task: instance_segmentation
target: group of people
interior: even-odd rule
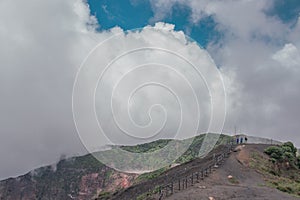
[[[247,143],[248,139],[246,136],[244,137],[236,137],[236,144],[243,144],[245,140],[245,143]]]

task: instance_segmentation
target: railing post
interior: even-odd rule
[[[191,186],[193,186],[195,182],[199,184],[199,179],[203,180],[205,176],[206,177],[207,177],[212,173],[214,166],[220,165],[229,155],[232,150],[234,145],[229,143],[223,150],[222,153],[218,154],[213,154],[212,159],[213,162],[205,167],[198,171],[194,172],[189,175],[187,175],[183,178],[181,178],[175,179],[175,183],[174,181],[170,182],[166,185],[162,186],[159,186],[159,200],[161,200],[165,196],[167,197],[173,194],[174,194],[174,183],[176,189],[176,179],[178,182],[178,191],[182,190],[187,189],[188,185],[188,181],[191,181]],[[194,175],[196,175],[196,182],[194,179]]]
[[[161,200],[163,196],[162,190],[162,186],[159,186],[159,200]]]
[[[168,183],[167,188],[167,196],[169,196],[170,185]]]
[[[186,189],[187,187],[188,180],[186,175],[185,186]]]

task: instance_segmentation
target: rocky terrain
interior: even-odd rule
[[[250,145],[239,146],[237,152],[232,152],[229,158],[225,160],[224,164],[218,168],[207,178],[191,187],[190,187],[183,191],[175,193],[167,199],[174,200],[226,200],[230,199],[237,200],[263,200],[261,199],[270,200],[279,200],[283,199],[290,200],[295,200],[300,198],[283,192],[282,192],[268,184],[269,178],[267,174],[263,173],[258,170],[251,167],[251,163],[256,161],[252,158],[253,153],[257,153],[261,155],[266,159],[269,159],[263,153],[264,149],[270,145],[256,144]]]
[[[139,175],[118,172],[100,163],[91,155],[84,156],[62,160],[57,165],[55,170],[50,166],[37,169],[22,176],[15,178],[11,178],[0,182],[0,200],[14,200],[18,199],[27,200],[32,200],[37,199],[44,200],[55,199],[60,200],[75,199],[82,200],[91,199],[100,193],[128,187],[132,184],[133,180]]]

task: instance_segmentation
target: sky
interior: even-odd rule
[[[122,34],[117,40],[107,47],[108,51],[98,55],[97,59],[104,60],[118,52],[126,51],[128,46],[151,45],[159,43],[162,47],[177,49],[188,58],[196,63],[215,65],[219,69],[224,81],[226,92],[226,118],[223,131],[233,133],[235,125],[238,131],[253,135],[285,141],[289,140],[300,146],[299,128],[300,110],[300,95],[298,87],[300,83],[300,2],[296,0],[158,0],[87,0],[47,0],[43,1],[33,0],[24,1],[10,0],[1,0],[0,5],[0,93],[1,97],[0,106],[0,179],[19,175],[27,172],[36,167],[57,162],[64,155],[68,156],[85,154],[87,150],[74,122],[72,108],[72,95],[74,83],[83,62],[95,46],[117,34]],[[168,109],[168,119],[171,125],[164,127],[167,133],[173,132],[178,118],[177,102],[172,100],[172,93],[150,87],[134,100],[132,116],[138,123],[143,124],[150,120],[144,114],[149,106],[158,100]],[[106,93],[124,71],[116,64],[109,75],[104,77],[104,86],[97,88],[96,101],[96,116],[105,122],[105,128],[110,131],[115,130],[103,106]],[[194,72],[184,65],[180,69],[182,74],[187,75],[192,82],[193,88],[204,93],[205,89],[203,82],[195,80]],[[168,84],[179,77],[163,68],[155,71],[159,74],[159,80],[169,80]],[[133,55],[118,65],[136,64],[148,58],[143,54]],[[147,71],[128,80],[128,88],[135,81],[144,80],[150,77],[155,78],[155,72]],[[186,98],[183,105],[184,111],[193,113],[194,109],[192,98]],[[156,61],[175,65],[175,59],[169,55],[162,59],[159,53]],[[114,142],[130,144],[136,142],[117,136],[111,138]],[[189,97],[184,85],[176,82],[172,86],[176,89],[181,89],[183,95]],[[115,93],[116,105],[124,99],[123,92]],[[200,106],[205,114],[207,94],[202,97]],[[165,30],[165,35],[152,33],[150,27]],[[159,117],[161,113],[154,108],[150,113],[153,118]],[[191,115],[184,118],[188,126],[195,118]],[[93,77],[93,71],[86,71],[86,77]],[[214,77],[209,74],[209,79],[214,83]],[[122,115],[116,115],[118,120],[123,120]],[[123,107],[116,107],[121,114]],[[140,31],[129,31],[136,28]],[[200,126],[205,129],[207,125]]]

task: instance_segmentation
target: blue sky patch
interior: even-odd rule
[[[152,21],[154,14],[149,0],[142,1],[136,0],[88,0],[91,12],[91,14],[96,16],[100,25],[99,31],[109,29],[113,27],[118,26],[125,30],[141,28],[147,25],[153,25],[157,21]],[[196,24],[192,23],[190,18],[191,16],[191,9],[185,5],[177,3],[178,4],[173,5],[171,12],[166,15],[163,19],[158,21],[170,23],[175,25],[175,30],[182,30],[187,35],[199,43],[204,48],[211,42],[218,42],[222,37],[222,33],[216,30],[217,25],[212,16],[208,16],[202,19]],[[264,12],[268,15],[277,17],[285,23],[295,24],[300,12],[300,0],[273,0],[273,6]]]
[[[147,25],[152,25],[157,21],[152,21],[154,14],[151,5],[149,1],[139,1],[133,4],[131,0],[88,0],[88,4],[89,4],[92,15],[95,15],[99,22],[100,26],[99,31],[109,29],[113,27],[118,26],[125,30],[141,28]],[[160,21],[170,23],[175,25],[175,30],[180,30],[184,31],[187,35],[199,43],[201,46],[206,47],[209,42],[213,39],[218,39],[221,34],[215,30],[216,23],[214,21],[212,17],[205,18],[196,24],[191,23],[190,17],[191,15],[191,9],[187,6],[180,4],[175,4],[172,9],[172,11],[170,14],[166,15],[165,19],[159,20]]]
[[[300,15],[300,1],[298,0],[274,0],[273,6],[267,11],[265,12],[269,15],[278,17],[279,19],[285,23],[288,23],[295,24],[295,23]]]

